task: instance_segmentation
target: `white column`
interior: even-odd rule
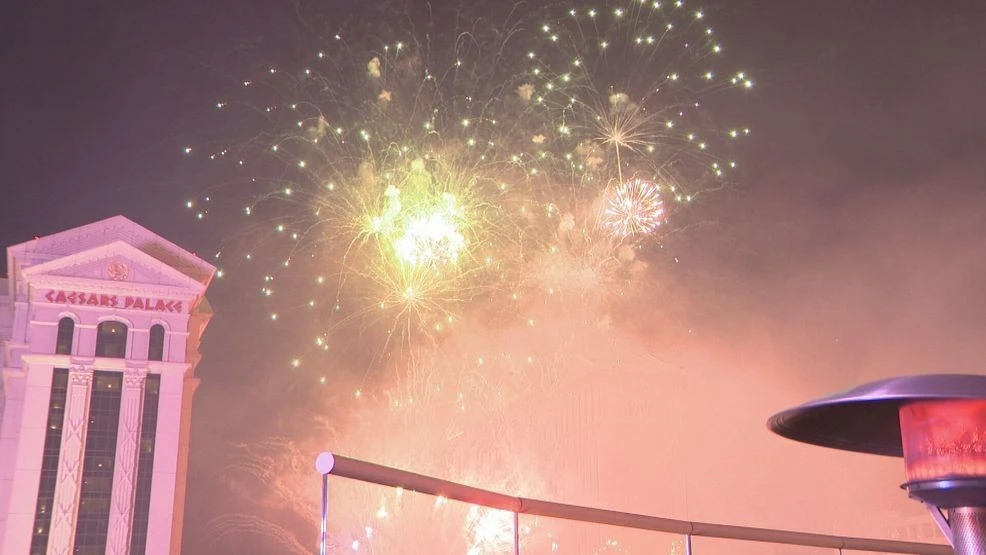
[[[181,545],[182,541],[187,479],[187,472],[190,447],[192,403],[196,391],[200,383],[198,378],[185,378],[184,383],[184,391],[182,401],[182,412],[180,433],[173,521],[172,530],[171,549],[170,553],[175,554],[182,553]]]
[[[162,372],[161,379],[154,453],[146,549],[147,555],[164,555],[170,552],[174,513],[182,411],[182,400],[184,389],[184,371],[168,369]]]
[[[43,453],[46,433],[52,381],[52,366],[37,365],[26,368],[24,372],[13,369],[5,370],[7,400],[0,426],[0,493],[0,511],[3,515],[0,519],[0,553],[25,553],[29,551],[33,533]]]
[[[48,544],[47,555],[66,555],[72,552],[84,457],[84,452],[93,374],[92,367],[72,367],[69,372],[68,386],[59,460],[58,472]]]
[[[147,369],[128,369],[124,371],[119,423],[118,430],[106,553],[108,555],[125,555],[129,553],[134,500],[144,393]]]

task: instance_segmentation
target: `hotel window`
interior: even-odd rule
[[[122,373],[106,371],[94,371],[90,400],[78,507],[73,554],[88,555],[104,554],[106,550],[108,525],[111,506],[112,486],[115,464],[117,436],[121,406]]]
[[[146,550],[154,456],[156,439],[157,417],[160,393],[160,374],[150,374],[146,377],[137,469],[130,550],[130,555],[144,555]]]
[[[124,324],[117,321],[106,321],[99,324],[97,334],[97,338],[95,356],[99,357],[118,358],[125,358],[128,327]]]
[[[53,372],[52,384],[40,478],[30,555],[45,555],[47,551],[50,525],[56,484],[68,380],[68,370],[56,368]]]
[[[55,354],[71,354],[74,332],[74,320],[69,317],[62,317],[58,323],[56,343],[56,350]]]
[[[150,328],[149,337],[148,360],[153,361],[163,361],[164,347],[165,330],[163,326],[159,324],[156,324]]]

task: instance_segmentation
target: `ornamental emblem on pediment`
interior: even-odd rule
[[[129,267],[121,261],[112,261],[107,265],[106,272],[109,278],[114,281],[125,281],[129,279]]]

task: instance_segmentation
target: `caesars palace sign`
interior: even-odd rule
[[[49,290],[41,296],[49,302],[77,305],[116,308],[175,313],[181,313],[183,309],[183,302],[179,300],[172,300],[142,297],[124,296],[56,290]]]

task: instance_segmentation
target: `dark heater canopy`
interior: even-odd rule
[[[952,374],[933,374],[891,378],[863,385],[780,412],[769,419],[767,427],[781,436],[801,442],[855,452],[899,457],[903,457],[899,417],[899,406],[915,401],[932,400],[986,399],[986,375]]]

